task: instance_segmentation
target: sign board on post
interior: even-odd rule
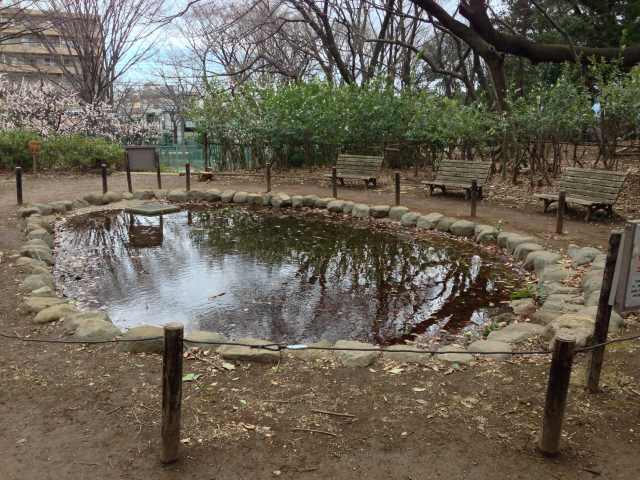
[[[129,161],[129,166],[132,171],[153,171],[157,169],[156,163],[155,146],[146,146],[127,146],[126,148]]]
[[[610,298],[610,303],[617,312],[621,314],[633,311],[640,310],[640,221],[634,221],[627,224],[625,227],[619,252],[616,264],[613,285]]]

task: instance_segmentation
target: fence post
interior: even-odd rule
[[[191,174],[190,169],[190,163],[186,163],[185,166],[186,186],[186,191],[189,192],[190,190],[190,178]]]
[[[476,216],[477,206],[477,202],[478,184],[476,179],[474,179],[471,183],[471,190],[470,195],[471,205],[470,216],[473,218],[477,217]]]
[[[22,206],[23,202],[23,196],[22,173],[22,168],[21,166],[17,166],[15,170],[16,182],[16,186],[17,204]]]
[[[544,456],[556,456],[559,452],[559,445],[569,386],[575,343],[575,339],[556,337],[550,370],[546,396],[542,429],[538,448]]]
[[[204,152],[204,167],[205,171],[209,171],[210,170],[209,165],[209,145],[208,136],[207,132],[204,132],[203,144]]]
[[[398,206],[400,205],[400,172],[396,171],[394,174],[395,195],[395,205]]]
[[[335,166],[333,166],[332,169],[331,177],[332,189],[332,194],[333,198],[337,198],[337,170]]]
[[[609,305],[609,301],[613,280],[615,268],[622,236],[621,232],[617,231],[611,233],[609,240],[609,249],[607,254],[603,276],[602,286],[600,292],[598,307],[596,315],[592,345],[595,345],[606,342],[612,310],[612,306]],[[593,348],[588,358],[587,375],[587,390],[592,393],[596,393],[599,388],[599,382],[604,355],[605,346]]]
[[[162,443],[161,460],[164,464],[175,462],[179,457],[181,418],[182,380],[183,346],[183,325],[172,323],[164,327],[163,375],[162,380],[162,422],[161,429]]]
[[[125,160],[125,164],[127,181],[128,191],[129,193],[133,193],[132,179],[131,174],[130,164],[128,152],[126,151],[125,150],[124,156]]]
[[[560,191],[558,196],[557,217],[556,234],[563,234],[564,232],[563,226],[565,209],[566,207],[566,191]]]
[[[154,150],[154,154],[156,170],[157,178],[157,185],[159,190],[163,189],[162,188],[160,158],[159,152],[158,150]]]
[[[101,165],[102,186],[102,194],[106,194],[108,190],[107,179],[107,166],[104,162]]]
[[[271,162],[267,162],[266,165],[265,175],[266,177],[266,193],[269,193],[271,190]]]

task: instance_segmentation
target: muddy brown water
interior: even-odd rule
[[[418,240],[390,225],[387,231],[356,224],[332,221],[321,216],[275,213],[271,210],[243,207],[225,207],[186,210],[160,217],[135,216],[118,210],[74,216],[57,225],[55,274],[63,294],[77,300],[81,306],[106,310],[115,324],[124,329],[143,324],[185,323],[185,328],[221,332],[233,339],[249,336],[291,343],[344,339],[355,339],[390,345],[420,332],[435,335],[483,330],[498,304],[507,299],[520,281],[519,274],[506,265],[505,259],[479,251],[472,243],[434,235],[425,240]]]

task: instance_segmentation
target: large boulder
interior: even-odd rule
[[[468,352],[477,352],[482,354],[480,358],[489,358],[503,360],[510,358],[509,353],[513,350],[510,344],[505,342],[493,340],[479,340],[470,344],[467,349]]]
[[[376,218],[383,218],[388,216],[391,208],[389,205],[376,205],[371,207],[370,208],[370,213],[371,217]]]
[[[444,215],[437,213],[429,213],[431,214],[420,216],[416,223],[416,229],[434,229],[436,226],[438,221],[444,217]]]
[[[229,345],[223,346],[218,349],[218,353],[225,359],[230,360],[258,362],[259,363],[277,363],[280,359],[280,354],[278,351],[262,348],[252,348],[251,346],[256,346],[267,345],[273,343],[264,340],[251,338],[242,338],[234,342],[250,346],[242,346]]]
[[[470,237],[474,235],[475,231],[475,223],[465,220],[458,220],[450,226],[450,230],[453,235],[459,236]]]
[[[520,322],[518,323],[513,323],[499,330],[492,331],[488,336],[486,340],[511,344],[519,343],[540,335],[544,332],[544,327],[533,323]]]
[[[186,344],[185,344],[187,348],[195,347],[205,350],[217,351],[222,346],[208,343],[206,342],[221,343],[230,342],[225,336],[219,333],[215,332],[195,330],[185,335]]]
[[[274,194],[270,192],[266,193],[265,192],[262,196],[262,206],[267,206],[265,207],[271,206],[271,199],[273,198]]]
[[[332,200],[332,201],[328,203],[327,208],[328,211],[334,213],[343,213],[344,201],[340,200]]]
[[[38,312],[33,321],[38,324],[42,324],[57,321],[68,315],[72,314],[77,313],[77,309],[73,306],[69,304],[63,303],[62,304],[54,305],[44,309]]]
[[[164,350],[164,330],[162,327],[149,325],[143,325],[131,328],[120,337],[122,341],[119,345],[119,350],[134,353],[162,353]]]
[[[409,208],[402,206],[395,206],[390,208],[388,216],[393,220],[397,220],[399,221],[402,217],[402,216],[408,212],[409,212]]]
[[[33,205],[33,207],[37,208],[38,212],[42,215],[50,215],[54,212],[54,208],[47,204],[42,204],[38,203]]]
[[[352,216],[358,218],[368,218],[370,214],[370,208],[367,204],[357,203],[353,206],[351,213]]]
[[[346,367],[367,367],[374,363],[379,353],[378,351],[363,351],[357,349],[370,349],[377,350],[377,347],[371,344],[356,341],[340,340],[335,343],[334,347],[342,350],[336,350],[335,353],[336,357],[341,364]]]
[[[506,247],[509,252],[513,254],[516,250],[519,245],[524,244],[536,244],[537,239],[533,237],[524,235],[513,235],[507,239]]]
[[[613,310],[611,313],[608,332],[611,333],[617,333],[624,327],[625,323],[623,317]],[[579,315],[585,315],[591,317],[595,323],[598,308],[597,304],[593,306],[588,306],[581,309],[576,313]]]
[[[95,320],[97,321],[88,321],[84,322],[78,326],[72,336],[76,339],[90,341],[103,341],[112,340],[121,334],[121,331],[110,322],[101,321]]]

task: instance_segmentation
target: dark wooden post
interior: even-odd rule
[[[185,166],[186,186],[186,191],[189,192],[190,190],[190,179],[191,175],[190,168],[190,163],[186,163]]]
[[[332,169],[331,178],[332,188],[332,192],[333,198],[337,198],[337,170],[335,166],[333,166]]]
[[[160,157],[159,152],[158,150],[154,150],[154,154],[156,170],[157,180],[157,186],[160,191],[162,188],[161,172]]]
[[[103,194],[106,194],[108,190],[107,179],[107,165],[104,163],[102,163],[101,166],[102,186],[102,190]]]
[[[131,174],[130,164],[128,152],[125,150],[124,156],[126,172],[128,191],[129,193],[133,193],[132,179]]]
[[[204,158],[204,167],[205,171],[209,171],[210,170],[209,165],[209,145],[208,136],[207,132],[204,132],[203,140]]]
[[[554,348],[550,370],[544,410],[543,424],[538,447],[545,456],[556,456],[559,452],[559,445],[562,426],[568,393],[575,343],[574,339],[557,338],[554,343]]]
[[[400,172],[396,171],[394,174],[395,195],[395,205],[398,206],[400,205]]]
[[[271,164],[269,161],[266,165],[265,175],[266,177],[266,191],[268,194],[271,190]]]
[[[564,234],[563,228],[564,216],[566,205],[566,191],[560,191],[558,198],[557,215],[556,234]]]
[[[473,219],[474,218],[476,217],[477,207],[478,187],[477,180],[473,179],[471,183],[471,190],[470,194],[471,206],[470,215]]]
[[[182,385],[183,343],[183,325],[173,323],[164,326],[164,340],[162,390],[162,421],[161,430],[162,442],[161,461],[166,464],[175,462],[179,457],[181,418]]]
[[[598,307],[596,315],[593,338],[591,344],[594,345],[606,342],[612,310],[612,306],[609,305],[609,300],[612,287],[615,268],[622,236],[621,232],[617,231],[611,233],[609,240],[609,249],[607,254],[603,276],[603,281],[600,293]],[[599,388],[599,382],[604,355],[605,347],[601,346],[593,349],[589,357],[587,371],[587,388],[589,392],[596,393]]]
[[[22,205],[23,203],[23,196],[22,173],[22,168],[21,166],[17,166],[15,170],[16,184],[17,205]]]

